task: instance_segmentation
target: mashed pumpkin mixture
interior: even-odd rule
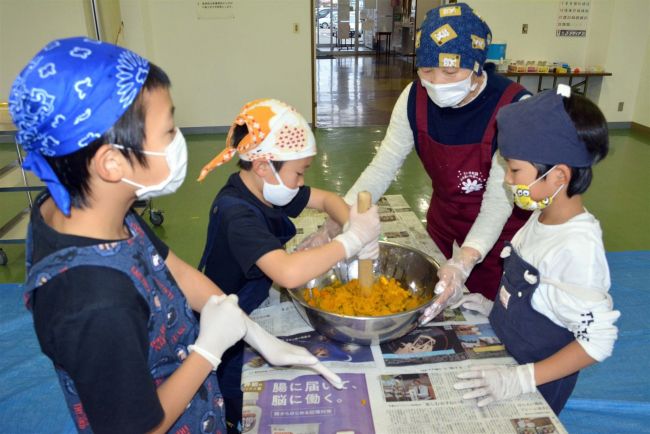
[[[404,288],[393,278],[387,278],[382,275],[373,283],[371,295],[367,297],[361,296],[358,279],[354,279],[344,284],[337,280],[330,285],[323,288],[313,288],[310,293],[310,289],[305,289],[303,295],[305,301],[311,306],[325,311],[352,316],[382,316],[406,311],[417,307],[426,302],[424,298],[412,295],[410,291]]]

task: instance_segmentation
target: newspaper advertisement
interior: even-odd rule
[[[492,329],[486,317],[462,308],[448,309],[428,324],[417,328],[402,337],[379,345],[367,346],[336,341],[317,333],[301,315],[286,292],[274,288],[265,304],[252,313],[251,317],[269,332],[290,343],[304,347],[340,376],[344,383],[342,391],[335,389],[319,375],[307,369],[271,367],[252,348],[246,348],[242,375],[243,403],[243,433],[302,434],[445,433],[566,433],[565,428],[539,393],[527,395],[477,408],[476,402],[462,399],[463,392],[453,389],[458,373],[480,364],[515,364]],[[378,208],[382,221],[382,234],[385,239],[417,248],[439,261],[445,260],[401,195],[381,197]],[[299,235],[290,248],[295,246],[301,238],[315,231],[324,222],[324,215],[316,213],[304,213],[295,221]]]
[[[513,364],[514,360],[509,357],[485,318],[480,318],[462,309],[445,314],[454,321],[437,322],[416,329],[402,338],[375,346],[365,346],[334,341],[314,331],[300,315],[291,302],[283,301],[278,305],[256,310],[252,318],[269,331],[287,342],[304,347],[331,369],[339,374],[344,382],[344,390],[337,390],[316,373],[305,369],[271,367],[251,347],[245,350],[242,386],[244,392],[243,433],[302,434],[345,433],[491,433],[498,432],[529,433],[566,433],[564,428],[539,393],[478,408],[475,402],[464,402],[461,391],[453,389],[457,374],[476,364]]]

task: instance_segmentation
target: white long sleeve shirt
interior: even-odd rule
[[[532,308],[546,316],[554,323],[571,331],[580,345],[594,360],[601,361],[611,355],[618,330],[614,324],[620,315],[619,311],[613,310],[613,301],[609,294],[610,280],[609,270],[602,241],[602,232],[598,220],[587,211],[560,225],[546,225],[539,222],[540,211],[535,211],[525,225],[517,232],[512,241],[513,247],[523,259],[538,269],[540,276],[540,283],[531,300]]]
[[[409,83],[399,97],[393,109],[389,125],[385,136],[377,153],[371,162],[344,197],[345,201],[349,204],[355,204],[357,193],[364,190],[370,192],[374,203],[384,194],[408,155],[414,148],[414,139],[408,117],[408,98],[412,83]],[[469,246],[479,251],[482,258],[489,252],[498,238],[507,220],[511,214],[513,205],[509,191],[504,187],[505,169],[505,162],[496,151],[493,159],[482,202],[481,208],[476,220],[462,246]],[[488,83],[486,79],[482,88]]]

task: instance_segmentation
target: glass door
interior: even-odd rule
[[[323,58],[335,55],[353,55],[365,52],[374,52],[374,20],[376,0],[315,0],[315,34],[316,54],[317,58]]]

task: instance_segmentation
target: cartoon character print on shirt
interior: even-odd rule
[[[164,260],[153,246],[148,247],[148,251],[150,258],[149,258],[154,270],[158,271],[164,268],[165,264]]]
[[[118,242],[113,242],[109,243],[98,244],[92,248],[100,255],[105,257],[112,256],[116,255],[121,249],[122,243]]]
[[[206,434],[214,432],[217,424],[217,416],[214,411],[209,411],[203,415],[201,422],[201,433]]]
[[[188,354],[187,346],[180,344],[176,346],[175,351],[176,356],[179,362],[182,362],[187,358]]]
[[[458,187],[461,193],[468,194],[480,191],[484,189],[486,182],[486,178],[478,171],[463,171],[459,170],[457,175],[458,183]]]

